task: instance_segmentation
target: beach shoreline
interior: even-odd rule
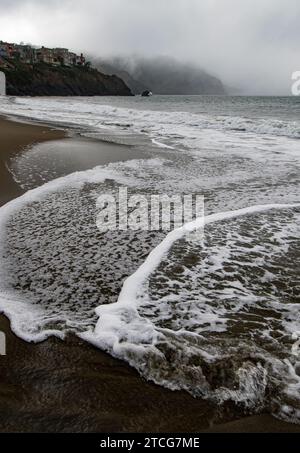
[[[15,181],[9,171],[7,162],[15,155],[26,148],[35,144],[49,141],[62,139],[66,137],[66,132],[62,130],[54,129],[44,126],[40,126],[33,124],[21,122],[15,122],[0,115],[0,135],[1,139],[0,148],[0,206],[15,198],[23,193],[23,191]]]
[[[0,331],[5,332],[7,343],[7,355],[0,358],[0,432],[189,432],[300,432],[300,426],[281,422],[266,414],[251,417],[235,416],[225,414],[219,415],[217,406],[199,399],[195,399],[185,392],[181,391],[174,392],[145,381],[135,370],[125,363],[115,359],[71,334],[64,342],[54,337],[40,344],[26,343],[14,335],[6,316],[0,316]],[[16,122],[0,118],[0,168],[1,192],[0,206],[22,194],[22,190],[14,180],[7,166],[7,160],[25,148],[34,144],[67,138],[66,132],[42,126]],[[120,159],[127,159],[124,150]],[[133,154],[128,153],[128,158],[134,158]],[[107,153],[107,163],[111,162]]]

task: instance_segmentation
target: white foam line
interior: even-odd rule
[[[173,147],[160,142],[155,139],[152,139],[152,143],[161,148],[169,149],[174,150],[174,148]]]
[[[215,222],[251,214],[263,212],[275,209],[284,209],[300,207],[300,204],[272,204],[268,205],[259,205],[221,213],[217,213],[196,219],[196,220],[186,224],[182,227],[171,231],[159,245],[154,249],[152,251],[144,262],[135,273],[128,277],[124,284],[117,303],[121,304],[126,303],[134,297],[141,282],[146,280],[151,273],[158,267],[162,259],[171,248],[174,242],[184,237],[186,233],[194,231],[204,226]]]
[[[192,232],[206,225],[216,222],[230,219],[246,215],[254,214],[276,209],[287,209],[300,207],[300,204],[278,204],[258,205],[227,212],[217,213],[199,218],[169,233],[165,238],[148,256],[141,266],[129,277],[125,281],[116,303],[107,305],[102,305],[96,308],[96,314],[100,317],[93,332],[86,332],[81,336],[88,341],[108,351],[116,357],[123,358],[123,352],[131,343],[131,347],[138,348],[135,339],[140,335],[139,344],[143,343],[140,339],[144,339],[144,346],[146,343],[150,347],[154,346],[159,332],[149,320],[140,318],[138,311],[138,297],[139,291],[147,279],[159,265],[174,243],[184,237],[187,232]]]
[[[104,166],[98,166],[93,169],[75,172],[68,175],[57,178],[44,184],[43,185],[28,191],[19,197],[0,207],[0,231],[2,231],[10,217],[13,213],[30,203],[41,200],[46,196],[54,192],[63,190],[64,189],[74,187],[80,188],[86,183],[101,183],[108,179],[114,179],[117,183],[124,184],[129,184],[130,180],[125,176],[123,176],[114,171],[109,165]]]

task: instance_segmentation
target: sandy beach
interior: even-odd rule
[[[8,321],[3,315],[0,319],[0,330],[6,334],[7,342],[7,355],[0,358],[0,432],[195,432],[300,432],[300,426],[281,422],[266,414],[244,418],[242,413],[234,416],[226,414],[219,415],[218,408],[208,402],[193,398],[185,392],[173,392],[145,381],[130,367],[71,335],[64,342],[54,338],[39,344],[29,344],[19,339],[12,332]],[[50,129],[45,126],[28,125],[0,119],[0,163],[1,205],[22,194],[22,190],[14,181],[6,165],[9,159],[24,148],[37,143],[63,139],[67,136],[64,131]],[[111,145],[111,152],[98,141],[99,155],[103,151],[100,163],[109,163],[111,154],[116,161],[119,153],[120,160],[136,158],[131,148],[119,150],[117,145]]]

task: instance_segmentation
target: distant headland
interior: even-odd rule
[[[145,91],[150,91],[155,94],[166,95],[225,95],[227,91],[221,80],[202,69],[195,64],[189,63],[169,57],[164,56],[156,57],[129,56],[125,57],[120,56],[103,59],[99,58],[92,59],[95,67],[108,74],[115,74],[122,78],[125,82],[135,94],[140,94]]]

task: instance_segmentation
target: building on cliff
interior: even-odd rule
[[[43,47],[41,48],[36,50],[36,54],[37,60],[38,62],[42,62],[51,65],[59,65],[60,63],[58,59],[58,56],[56,56],[53,50],[48,48]]]
[[[18,59],[23,62],[27,64],[33,64],[37,62],[37,57],[35,49],[28,45],[14,45],[14,47],[13,54],[15,59]]]
[[[71,52],[68,51],[70,50],[63,48],[55,48],[57,49],[53,49],[54,57],[59,63],[65,66],[70,66],[74,65],[74,61],[76,57],[76,54]]]
[[[86,60],[82,53],[79,55],[64,48],[55,48],[53,49],[44,47],[38,48],[28,45],[20,44],[18,45],[0,41],[0,65],[4,65],[4,60],[18,60],[26,64],[45,63],[54,66],[85,66]]]

